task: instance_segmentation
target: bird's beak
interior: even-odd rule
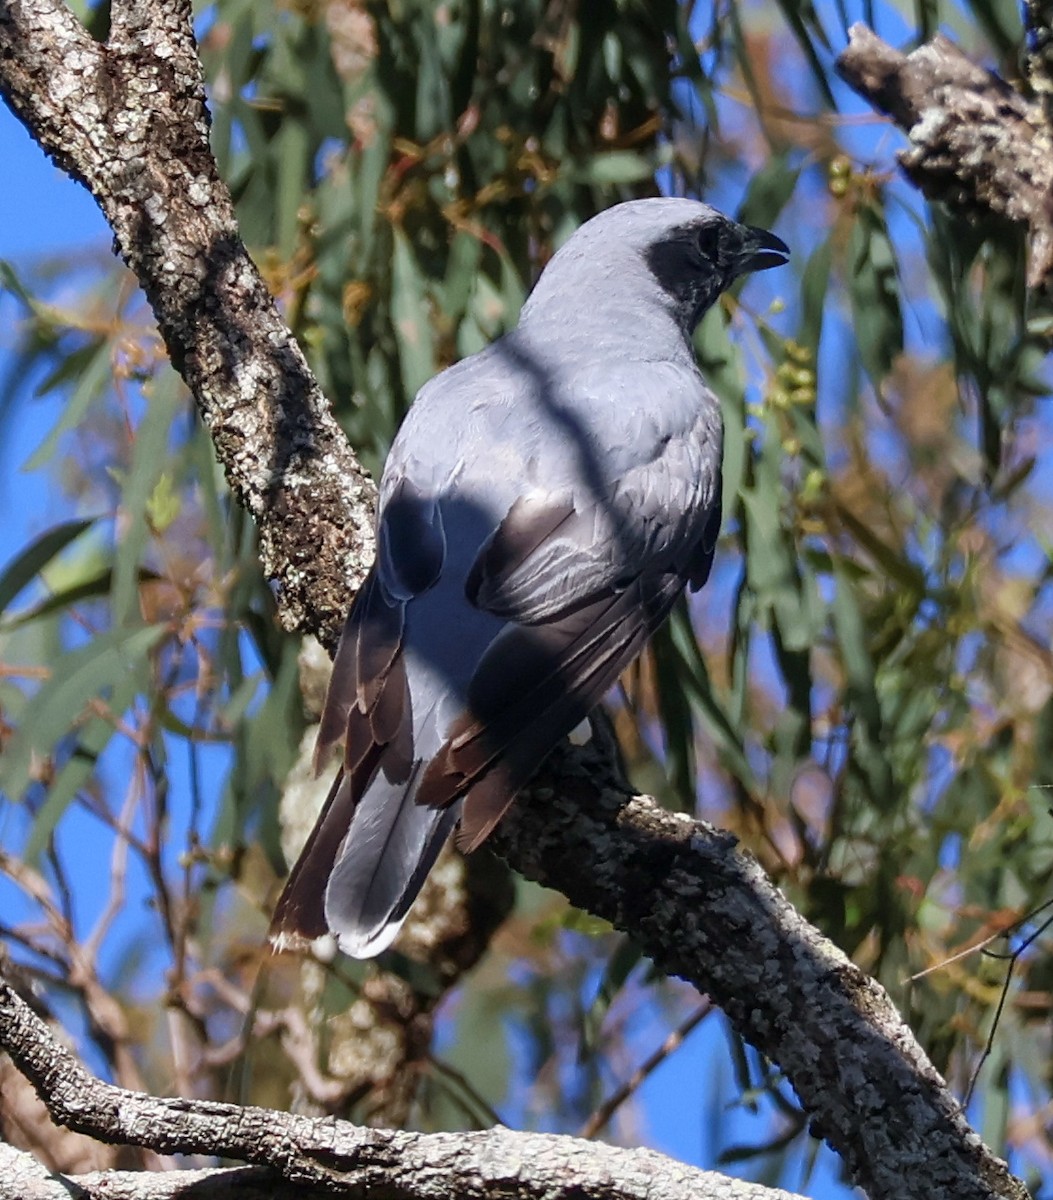
[[[737,262],[737,273],[742,274],[771,268],[783,265],[787,262],[790,254],[789,249],[783,241],[771,232],[759,227],[741,226],[742,236],[742,243]]]

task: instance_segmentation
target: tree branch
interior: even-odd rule
[[[285,628],[316,632],[332,648],[350,599],[372,556],[373,483],[357,461],[240,238],[228,189],[219,177],[209,144],[209,119],[188,0],[114,0],[109,42],[97,44],[59,0],[4,0],[0,5],[0,93],[55,162],[89,189],[113,229],[117,249],[143,287],[172,360],[192,391],[234,495],[258,523],[264,572],[276,586],[279,612]]]
[[[0,1200],[229,1200],[313,1200],[331,1194],[319,1189],[282,1183],[281,1177],[270,1169],[253,1167],[147,1172],[111,1170],[72,1175],[55,1173],[40,1165],[31,1155],[0,1142]]]
[[[795,1200],[791,1194],[687,1167],[652,1151],[624,1149],[560,1136],[516,1133],[502,1127],[478,1133],[422,1134],[364,1129],[347,1123],[234,1105],[149,1096],[107,1084],[90,1075],[71,1053],[54,1041],[45,1025],[0,977],[0,1045],[32,1083],[55,1121],[105,1142],[147,1146],[166,1152],[228,1157],[270,1169],[267,1176],[215,1172],[225,1190],[236,1182],[246,1195],[257,1195],[276,1176],[302,1191],[403,1200],[444,1200],[452,1194],[466,1199],[512,1195],[523,1199],[578,1200],[583,1195],[609,1200]],[[116,1193],[107,1185],[94,1193],[111,1199]]]
[[[723,1009],[741,1035],[784,1071],[810,1118],[811,1128],[842,1156],[855,1180],[873,1200],[930,1200],[934,1196],[1027,1198],[1027,1191],[969,1128],[961,1108],[896,1011],[886,992],[796,912],[750,855],[736,849],[734,836],[680,813],[667,812],[646,796],[630,796],[611,773],[609,753],[593,745],[559,752],[537,784],[512,807],[494,835],[497,848],[520,873],[565,894],[573,903],[631,934],[660,969],[690,981]]]
[[[955,45],[941,34],[907,55],[895,50],[864,25],[856,24],[850,29],[850,43],[837,59],[836,68],[843,79],[874,107],[888,115],[908,135],[911,145],[896,156],[906,175],[927,197],[973,217],[993,214],[1027,226],[1030,242],[1028,285],[1033,288],[1053,286],[1053,136],[1042,105],[1031,102],[994,73],[972,63]]]

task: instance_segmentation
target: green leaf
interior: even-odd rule
[[[837,584],[833,605],[833,613],[841,659],[846,677],[846,695],[856,719],[853,732],[853,756],[868,782],[871,803],[880,811],[887,811],[895,806],[898,798],[887,756],[882,711],[877,688],[876,673],[866,639],[866,628],[850,581],[838,573]]]
[[[712,684],[708,669],[692,627],[686,603],[680,603],[675,608],[666,628],[672,645],[678,656],[678,675],[682,685],[689,693],[694,707],[699,711],[707,731],[714,741],[723,764],[749,791],[757,787],[755,776],[747,757],[744,742]]]
[[[785,151],[772,157],[753,175],[737,215],[739,221],[746,224],[765,227],[773,225],[793,195],[801,173],[801,167],[790,165],[790,151]]]
[[[15,266],[7,260],[0,259],[0,286],[11,294],[18,298],[27,308],[34,310],[37,303],[36,299],[23,283]]]
[[[9,605],[32,580],[66,547],[94,525],[99,518],[91,517],[65,522],[46,531],[15,557],[0,573],[0,614],[4,613]]]
[[[111,594],[113,581],[113,568],[106,567],[102,569],[93,568],[86,574],[79,574],[66,585],[53,591],[51,595],[30,609],[17,613],[0,627],[6,631],[20,628],[86,601],[101,599]],[[155,572],[141,569],[138,578],[140,584],[161,578]]]
[[[38,387],[38,394],[43,395],[76,378],[77,382],[64,406],[61,417],[27,461],[23,470],[34,471],[46,464],[53,456],[63,435],[82,423],[90,406],[103,392],[112,379],[111,347],[108,341],[100,340],[67,355],[56,370]]]
[[[436,369],[429,312],[423,275],[406,235],[400,228],[394,231],[394,248],[391,309],[395,336],[398,345],[403,384],[407,401],[434,375]]]
[[[89,720],[79,732],[74,750],[48,786],[44,801],[35,814],[31,831],[24,853],[25,860],[34,862],[44,849],[62,816],[76,796],[89,782],[95,772],[99,757],[116,732],[113,722],[100,717]],[[140,681],[135,674],[127,674],[117,681],[108,703],[114,713],[124,712],[131,704],[138,690]]]
[[[696,799],[696,774],[695,731],[688,689],[683,686],[682,678],[683,670],[676,648],[671,644],[668,623],[651,638],[651,652],[654,664],[657,705],[665,740],[665,761],[666,771],[676,791],[679,804],[683,811],[694,811]]]
[[[801,314],[797,341],[816,352],[821,338],[824,314],[830,283],[830,276],[833,257],[833,237],[826,239],[809,257],[801,280]]]
[[[809,0],[777,0],[777,4],[800,47],[811,70],[812,79],[828,107],[832,109],[837,108],[829,80],[829,69],[824,65],[816,46],[816,40],[823,49],[829,50],[829,43],[814,7]],[[815,35],[815,41],[809,31],[809,26]]]
[[[630,975],[644,957],[639,946],[632,938],[622,936],[619,940],[613,952],[608,959],[596,996],[583,1015],[578,1057],[580,1061],[595,1052],[598,1047],[603,1022],[611,1005],[626,983]]]
[[[169,460],[168,444],[173,416],[179,408],[183,393],[181,382],[173,370],[164,370],[154,382],[143,418],[136,429],[130,469],[122,483],[121,504],[123,526],[115,552],[112,604],[112,613],[115,624],[137,621],[139,585],[143,553],[150,535],[149,515],[151,498]]]
[[[631,151],[613,151],[603,154],[595,155],[575,166],[571,174],[574,181],[599,186],[603,186],[636,183],[653,176],[655,166],[654,159]]]
[[[894,361],[903,350],[904,334],[895,254],[883,213],[872,205],[860,209],[849,240],[847,259],[848,284],[859,353],[865,369],[879,393]]]
[[[443,315],[448,320],[459,323],[468,307],[483,254],[483,245],[479,237],[460,229],[451,240],[443,285]]]
[[[309,134],[302,121],[290,115],[286,116],[275,144],[277,168],[277,211],[276,243],[282,256],[287,259],[291,257],[295,249],[300,221],[300,211],[306,183],[309,176],[311,148]]]
[[[93,637],[89,644],[62,656],[49,679],[29,701],[0,762],[0,785],[13,797],[20,796],[30,782],[33,759],[50,754],[59,741],[75,727],[90,700],[102,696],[131,674],[138,679],[149,653],[165,633],[166,625],[116,629]]]
[[[158,534],[163,534],[177,519],[182,509],[182,498],[173,483],[171,474],[167,471],[163,471],[145,503],[145,513],[151,530]]]
[[[893,547],[889,546],[861,520],[842,504],[836,504],[837,516],[856,540],[878,564],[888,578],[897,581],[908,592],[920,595],[925,592],[925,578],[921,569]]]
[[[938,29],[940,21],[940,0],[914,0],[914,7],[917,45],[921,45],[929,41]]]

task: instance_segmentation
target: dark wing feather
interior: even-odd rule
[[[545,623],[531,626],[510,624],[494,641],[478,665],[469,690],[469,707],[423,774],[416,797],[418,803],[441,807],[462,794],[465,798],[458,844],[472,850],[486,837],[513,798],[556,744],[591,711],[665,618],[685,582],[675,571],[653,576],[640,576],[619,592],[612,591]]]
[[[578,612],[570,622],[556,621],[546,626],[548,648],[531,659],[529,646],[519,661],[528,663],[512,693],[499,655],[490,664],[485,657],[476,676],[482,687],[490,684],[490,673],[505,675],[504,696],[492,710],[473,704],[474,721],[462,729],[451,743],[447,759],[453,776],[469,780],[457,843],[465,850],[475,849],[487,837],[513,799],[555,745],[591,711],[630,662],[639,654],[649,636],[661,624],[684,585],[676,573],[652,578],[640,577],[622,592],[591,607],[593,620],[582,630]],[[508,640],[536,632],[536,628],[516,627]],[[550,653],[563,634],[566,639],[561,655]]]
[[[530,495],[517,499],[478,555],[469,573],[465,586],[466,598],[475,606],[499,616],[510,616],[519,621],[528,621],[544,615],[528,603],[522,588],[515,587],[519,568],[526,562],[543,557],[557,562],[567,556],[560,551],[566,535],[563,527],[573,523],[578,515],[572,501],[562,502],[547,496]],[[540,598],[542,590],[533,586],[533,595]]]
[[[373,569],[361,587],[342,634],[322,716],[315,753],[316,771],[322,767],[339,741],[345,740],[343,763],[312,832],[284,886],[271,922],[270,937],[277,945],[300,938],[313,939],[327,932],[324,906],[327,885],[361,797],[379,768],[392,783],[409,778],[413,757],[411,713],[404,660],[401,653],[404,605],[388,596]]]
[[[704,532],[688,561],[690,590],[695,593],[706,583],[712,567],[722,519],[721,496],[721,482],[718,474],[714,501],[705,525]]]

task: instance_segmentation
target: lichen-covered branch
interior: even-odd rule
[[[1024,0],[1023,9],[1027,40],[1025,67],[1029,85],[1041,104],[1047,126],[1053,125],[1053,27],[1053,12],[1047,0]]]
[[[836,1149],[871,1200],[929,1200],[942,1195],[961,1200],[1002,1197],[1024,1200],[1029,1193],[969,1127],[961,1109],[882,989],[798,914],[749,855],[737,850],[732,836],[682,814],[665,811],[647,797],[629,796],[609,774],[607,753],[587,747],[562,753],[551,768],[556,787],[544,776],[530,794],[519,799],[495,834],[498,848],[521,873],[565,894],[576,905],[628,931],[661,969],[694,983],[726,1012],[740,1034],[783,1070],[808,1113],[812,1130]]]
[[[241,240],[227,188],[218,175],[209,144],[209,122],[189,0],[125,0],[112,4],[110,38],[98,44],[59,0],[5,0],[0,5],[0,93],[55,162],[89,189],[111,225],[119,252],[143,286],[172,360],[192,391],[235,496],[258,523],[264,572],[275,585],[280,615],[287,628],[316,632],[333,646],[355,586],[372,554],[373,484],[358,463]]]
[[[860,23],[850,29],[850,43],[837,59],[837,71],[851,87],[877,109],[887,114],[907,134],[911,145],[897,156],[906,174],[926,196],[972,216],[994,214],[1025,225],[1029,235],[1029,287],[1048,288],[1053,282],[1053,136],[1043,105],[1025,97],[997,75],[973,63],[942,34],[908,54],[897,51]]]
[[[347,1123],[234,1105],[149,1096],[104,1083],[90,1075],[73,1055],[55,1042],[45,1025],[0,977],[0,1044],[35,1087],[55,1121],[105,1142],[144,1145],[170,1153],[217,1155],[268,1168],[271,1196],[334,1193],[349,1197],[383,1196],[405,1200],[443,1200],[452,1195],[469,1199],[511,1194],[524,1200],[579,1200],[582,1196],[613,1200],[795,1200],[790,1194],[691,1168],[647,1150],[628,1150],[567,1137],[517,1133],[500,1127],[482,1132],[431,1135],[365,1129]],[[245,1196],[261,1192],[259,1176],[241,1179]],[[119,1193],[100,1185],[94,1195],[112,1197]],[[226,1175],[222,1186],[232,1187],[236,1180]],[[214,1193],[237,1196],[238,1188]]]

